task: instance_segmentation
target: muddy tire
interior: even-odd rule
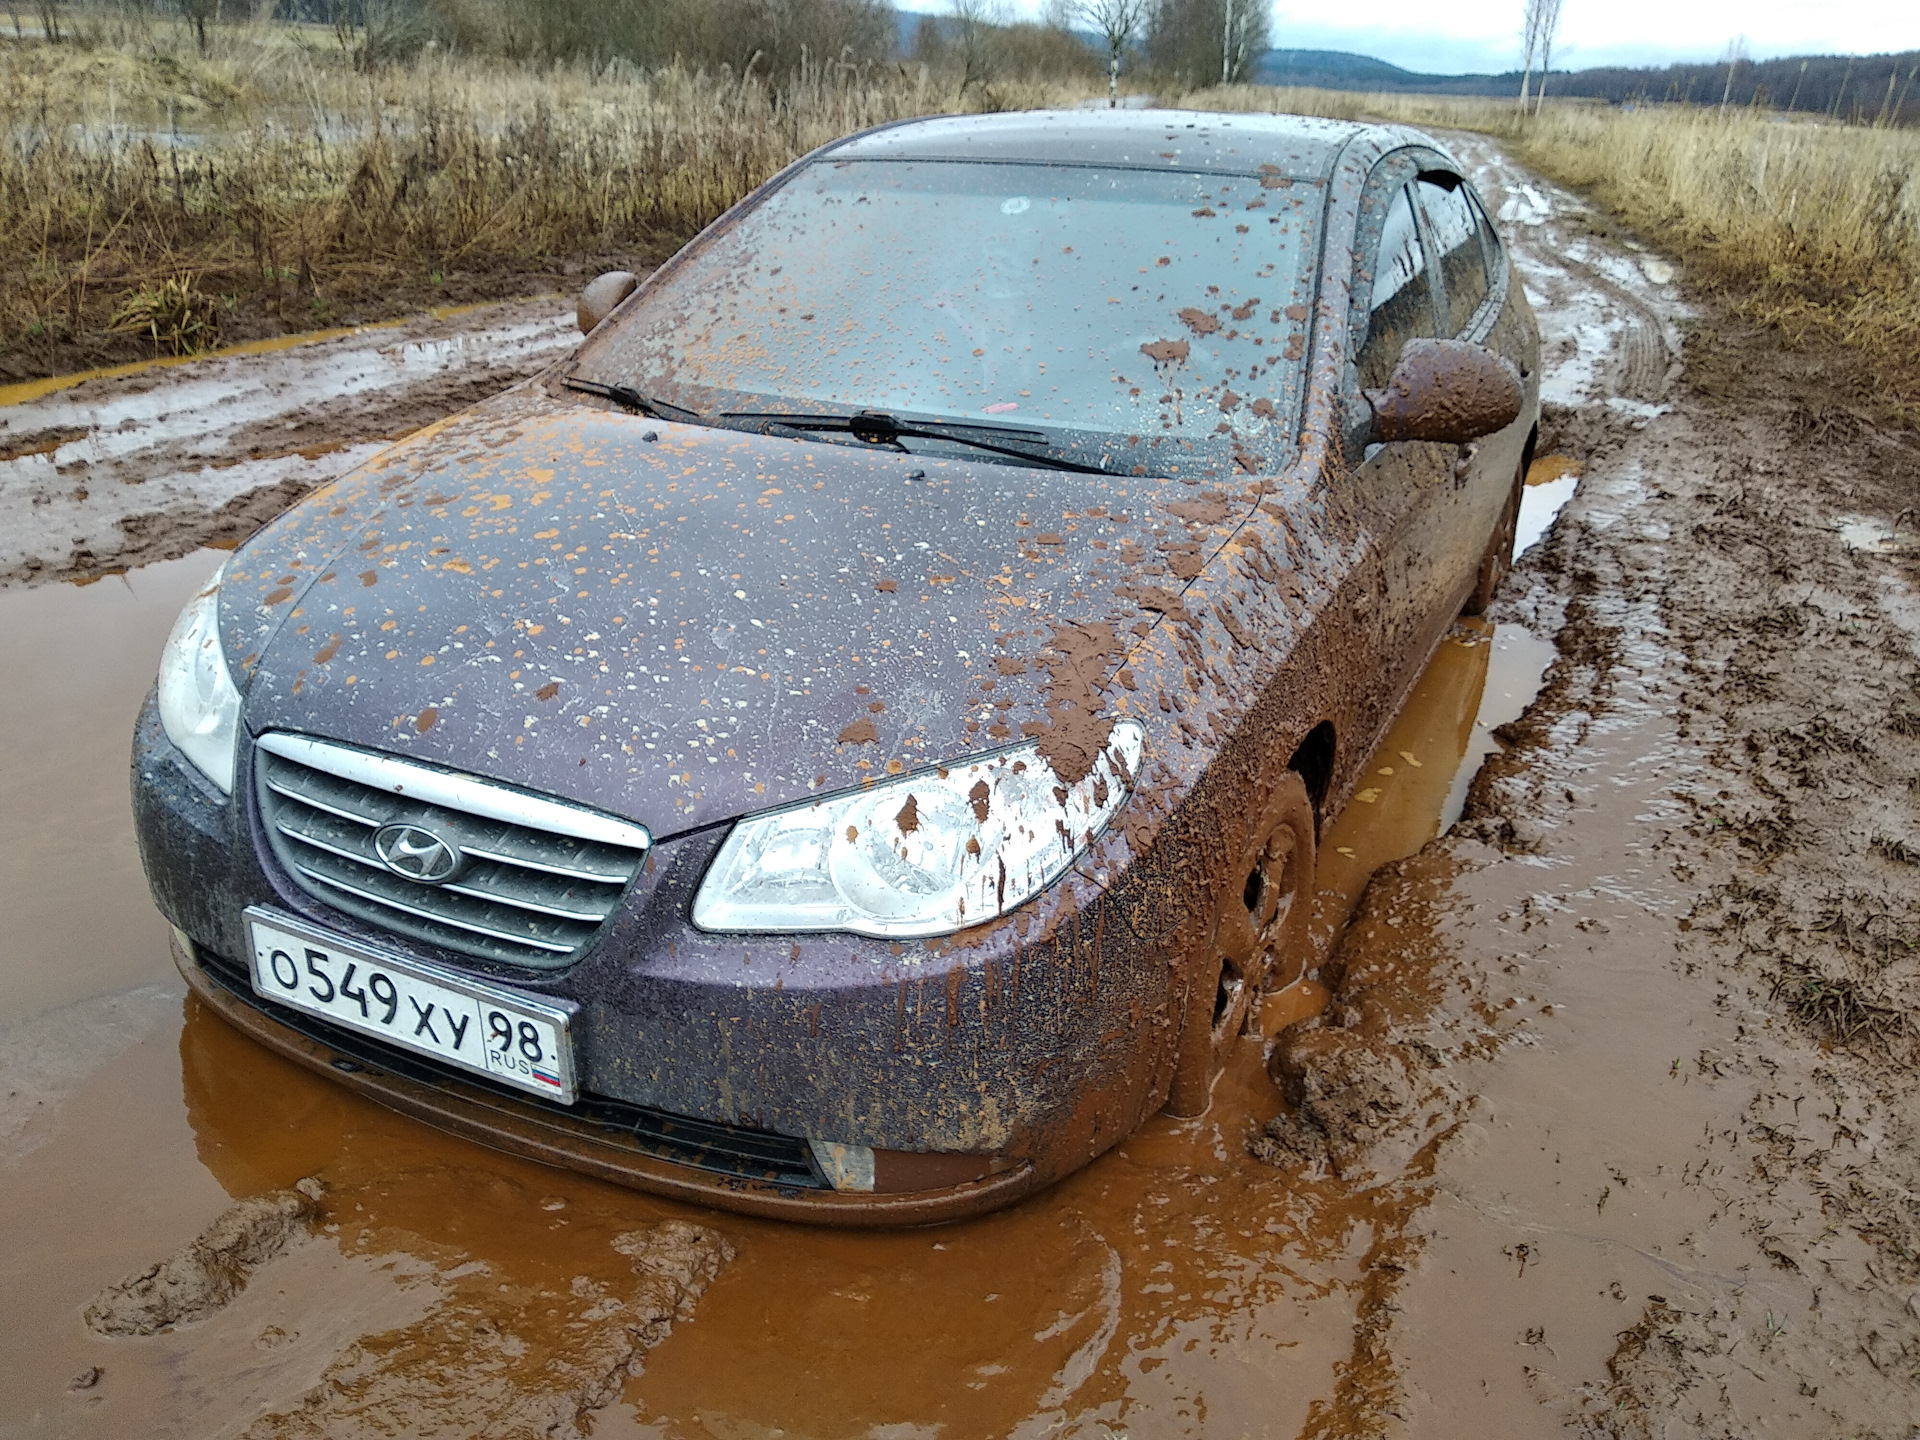
[[[1315,814],[1304,781],[1297,772],[1284,771],[1247,829],[1248,843],[1238,847],[1239,857],[1215,906],[1209,941],[1189,968],[1182,1027],[1166,1110],[1177,1117],[1194,1117],[1207,1111],[1213,1086],[1261,995],[1296,981],[1306,965],[1316,857]]]
[[[1500,585],[1510,571],[1517,537],[1517,524],[1525,477],[1524,466],[1515,476],[1509,497],[1480,562],[1474,585],[1462,609],[1463,615],[1476,616],[1483,614],[1492,604]]]

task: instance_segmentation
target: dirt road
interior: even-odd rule
[[[939,1231],[848,1237],[704,1214],[483,1152],[388,1115],[261,1053],[181,996],[134,865],[124,811],[125,735],[173,611],[215,561],[190,551],[365,452],[358,448],[519,372],[568,344],[554,304],[275,354],[99,382],[1,413],[0,648],[18,682],[0,701],[0,800],[26,833],[0,856],[10,923],[0,935],[0,1284],[22,1321],[0,1333],[0,1435],[471,1435],[679,1436],[1912,1436],[1920,1370],[1920,1173],[1914,1131],[1919,617],[1907,442],[1837,421],[1755,344],[1747,393],[1703,394],[1678,363],[1687,314],[1669,266],[1465,136],[1541,314],[1555,408],[1543,450],[1583,466],[1529,490],[1529,548],[1494,618],[1449,640],[1376,759],[1377,780],[1325,838],[1318,928],[1331,952],[1318,980],[1274,999],[1200,1122],[1156,1121],[1089,1170],[1010,1212]],[[418,388],[389,400],[393,343],[440,356]],[[19,582],[181,555],[88,587]]]
[[[579,340],[568,301],[551,298],[454,310],[401,322],[252,345],[186,365],[108,371],[56,389],[45,381],[0,388],[0,586],[48,578],[83,578],[186,554],[200,545],[238,541],[300,495],[375,455],[386,443],[492,393],[548,363]]]

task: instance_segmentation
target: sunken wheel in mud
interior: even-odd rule
[[[1305,784],[1298,772],[1287,770],[1274,782],[1264,805],[1255,810],[1216,904],[1208,944],[1200,948],[1191,967],[1178,1050],[1166,1110],[1177,1117],[1193,1117],[1206,1113],[1213,1086],[1262,993],[1293,983],[1304,970],[1316,857],[1315,813]]]
[[[1524,464],[1516,474],[1510,493],[1481,561],[1474,585],[1461,613],[1470,616],[1482,615],[1491,606],[1500,585],[1511,569],[1520,507],[1524,489],[1526,469]]]

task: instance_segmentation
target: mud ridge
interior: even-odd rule
[[[244,1432],[246,1440],[355,1440],[359,1437],[405,1435],[423,1440],[460,1440],[482,1434],[502,1440],[576,1440],[590,1433],[592,1414],[618,1398],[625,1378],[642,1373],[646,1353],[667,1338],[676,1323],[690,1320],[700,1297],[734,1255],[732,1244],[719,1233],[692,1222],[669,1220],[613,1237],[612,1247],[631,1262],[632,1284],[623,1294],[583,1274],[557,1309],[554,1296],[495,1284],[487,1266],[464,1265],[448,1281],[452,1293],[423,1320],[401,1331],[363,1338],[341,1353],[296,1408],[259,1419]]]
[[[244,1199],[232,1205],[186,1247],[148,1269],[106,1289],[85,1307],[84,1320],[95,1333],[113,1336],[145,1336],[210,1317],[241,1293],[254,1271],[309,1237],[320,1213],[318,1181],[309,1180],[296,1187]]]

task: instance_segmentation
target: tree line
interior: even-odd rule
[[[1557,94],[1609,100],[1613,103],[1687,103],[1776,109],[1866,124],[1920,124],[1920,51],[1893,54],[1798,57],[1754,61],[1735,54],[1718,62],[1650,68],[1603,67],[1553,75],[1553,89]]]
[[[618,59],[653,68],[677,62],[694,67],[784,76],[806,63],[862,66],[908,59],[960,70],[965,85],[996,80],[1133,75],[1167,88],[1247,81],[1268,45],[1267,0],[1052,0],[1041,21],[1019,21],[1003,0],[953,0],[934,14],[904,15],[878,0],[301,0],[8,0],[16,34],[24,17],[50,41],[84,34],[86,19],[112,16],[122,29],[169,18],[186,24],[205,50],[223,26],[279,21],[327,27],[365,64],[406,58],[430,44],[533,61]]]

